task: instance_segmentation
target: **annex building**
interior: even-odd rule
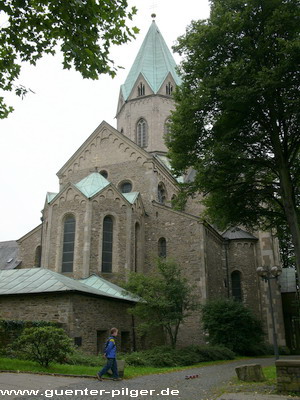
[[[185,276],[196,286],[195,294],[202,302],[217,297],[233,297],[250,307],[264,323],[268,338],[272,342],[271,318],[267,294],[267,286],[256,274],[257,267],[264,265],[279,265],[278,242],[271,232],[248,232],[239,228],[219,232],[201,218],[203,207],[200,202],[201,196],[190,197],[181,212],[172,206],[172,201],[179,193],[178,183],[193,179],[193,171],[179,178],[173,176],[166,154],[164,139],[171,111],[174,107],[172,93],[180,82],[173,57],[165,42],[156,22],[152,21],[148,32],[124,83],[120,89],[116,115],[117,129],[103,121],[58,172],[59,188],[57,193],[47,193],[42,213],[42,223],[17,241],[2,243],[0,282],[0,318],[16,320],[48,320],[62,323],[70,335],[84,350],[95,353],[99,350],[97,343],[102,343],[110,327],[116,325],[121,331],[121,346],[123,350],[132,349],[134,341],[134,322],[126,310],[137,301],[115,284],[126,277],[131,272],[147,274],[155,267],[157,257],[166,257],[176,260]],[[177,343],[201,343],[205,340],[201,327],[199,312],[182,324]],[[285,345],[284,328],[280,293],[278,289],[273,297],[279,345]],[[10,253],[4,243],[9,243]]]

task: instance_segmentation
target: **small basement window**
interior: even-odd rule
[[[79,347],[82,346],[82,337],[74,337],[74,345]]]

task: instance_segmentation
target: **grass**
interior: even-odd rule
[[[5,370],[25,372],[46,373],[86,376],[95,376],[103,363],[101,359],[99,359],[99,367],[93,367],[80,365],[58,364],[51,364],[48,369],[39,365],[39,364],[32,361],[7,358],[0,358],[0,370]],[[228,361],[215,361],[199,363],[191,366],[179,367],[163,367],[159,368],[155,367],[146,367],[138,366],[140,367],[126,366],[125,373],[125,379],[154,374],[159,374],[183,370],[185,370],[196,367],[205,367],[205,366],[221,364],[232,362],[232,360]]]
[[[43,367],[32,361],[7,358],[0,358],[0,370],[6,370],[23,372],[44,373],[69,375],[88,376],[94,377],[100,368],[101,366],[101,360],[99,359],[99,367],[92,367],[80,365],[58,364],[51,364],[49,368]],[[263,372],[266,378],[265,382],[245,382],[239,381],[236,376],[228,383],[221,388],[218,388],[215,394],[219,396],[224,393],[229,393],[248,392],[266,394],[276,394],[276,369],[273,365],[268,367],[263,367]],[[177,371],[183,371],[191,368],[230,363],[234,360],[229,361],[216,361],[206,362],[184,367],[165,367],[161,368],[153,367],[140,367],[126,366],[125,373],[125,379],[154,374],[160,374]],[[294,394],[289,393],[289,397]]]
[[[262,382],[249,382],[239,381],[237,377],[232,378],[230,382],[229,382],[221,388],[217,388],[216,394],[220,395],[224,393],[232,393],[245,392],[249,393],[272,394],[278,394],[276,387],[276,367],[274,366],[262,367],[262,369],[266,380]],[[291,395],[291,393],[288,394]]]

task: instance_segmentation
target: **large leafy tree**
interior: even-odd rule
[[[63,55],[63,67],[67,69],[73,67],[82,74],[83,78],[97,79],[99,74],[107,74],[114,76],[116,72],[116,68],[113,62],[109,57],[110,45],[120,45],[132,39],[138,31],[136,27],[129,27],[128,22],[136,12],[135,6],[129,10],[127,0],[30,0],[1,0],[0,5],[0,91],[13,91],[18,95],[24,95],[28,89],[15,83],[20,73],[22,62],[28,62],[34,65],[45,54],[49,53],[53,54],[60,48]],[[4,99],[0,95],[0,118],[5,118],[12,109],[5,104]]]
[[[169,153],[173,167],[179,173],[193,167],[196,171],[196,180],[188,186],[190,191],[200,191],[204,193],[209,217],[221,227],[238,224],[256,228],[286,225],[290,232],[295,250],[298,272],[300,276],[299,184],[300,180],[299,150],[300,146],[299,124],[300,120],[300,36],[300,11],[299,0],[211,0],[211,14],[209,20],[192,22],[185,35],[179,38],[175,50],[185,57],[180,67],[183,81],[175,96],[177,107],[173,115],[171,133],[168,139]]]
[[[131,310],[132,314],[138,317],[142,321],[139,326],[140,333],[147,333],[151,327],[161,327],[164,331],[169,339],[171,346],[175,349],[179,328],[180,326],[191,313],[198,308],[198,300],[193,293],[193,289],[185,277],[181,276],[181,270],[178,264],[172,261],[163,259],[158,259],[157,268],[152,274],[146,276],[142,274],[135,273],[131,274],[128,281],[125,285],[126,289],[140,297],[143,300],[139,302]]]

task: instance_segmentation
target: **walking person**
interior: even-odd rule
[[[97,374],[97,376],[98,380],[102,381],[102,377],[107,371],[111,369],[113,374],[113,380],[121,380],[119,377],[116,357],[117,351],[115,340],[115,339],[118,334],[118,329],[116,328],[111,328],[110,332],[110,336],[107,341],[105,347],[103,357],[107,359],[107,363],[106,364]]]

